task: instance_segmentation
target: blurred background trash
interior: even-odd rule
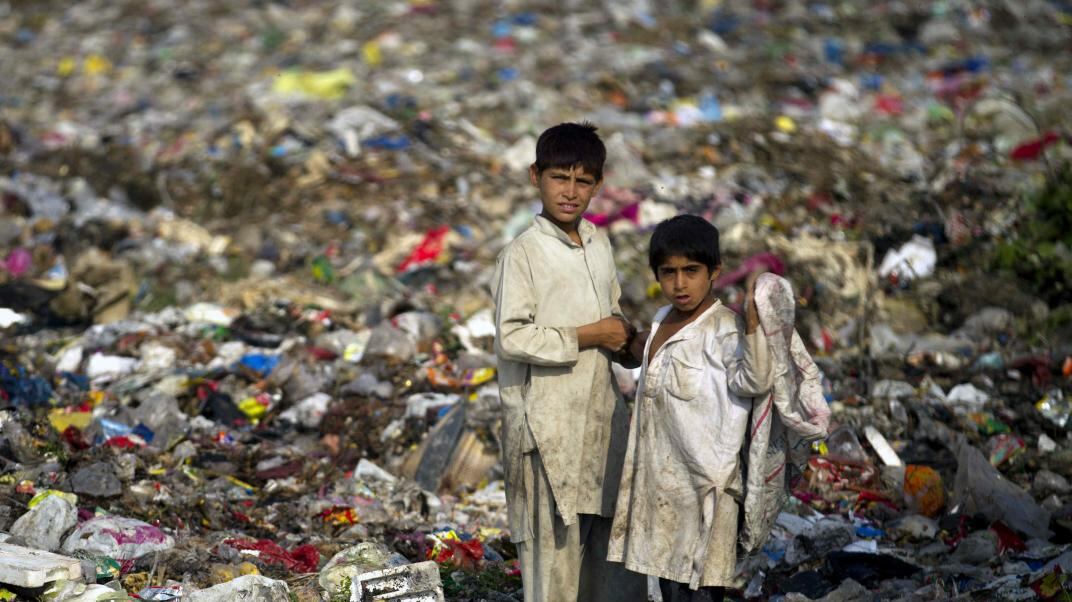
[[[1069,116],[1071,11],[1060,2],[882,3],[437,1],[192,3],[0,1],[0,321],[0,540],[0,552],[29,563],[31,573],[0,571],[0,597],[48,587],[53,599],[230,599],[242,595],[308,600],[347,593],[367,572],[435,576],[447,600],[521,600],[517,553],[506,532],[490,283],[496,255],[539,211],[527,175],[538,133],[561,120],[593,120],[608,146],[607,180],[586,215],[613,241],[625,314],[642,329],[663,301],[646,260],[649,231],[662,219],[684,212],[701,214],[720,227],[724,267],[717,294],[739,308],[745,276],[759,266],[786,277],[797,293],[798,329],[819,366],[836,428],[815,446],[766,547],[741,561],[733,596],[751,599],[1052,598],[1065,588],[1072,531],[1072,449],[1067,428],[1072,410],[1072,178]],[[615,376],[630,397],[637,375],[621,368]]]

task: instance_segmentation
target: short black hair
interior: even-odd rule
[[[549,128],[540,135],[536,145],[536,157],[535,166],[538,174],[549,168],[568,168],[579,166],[600,181],[603,175],[603,169],[606,158],[606,149],[600,137],[596,134],[597,128],[589,122],[575,123],[566,122]]]
[[[711,271],[721,264],[718,229],[702,217],[687,214],[673,217],[658,224],[651,237],[649,248],[649,265],[658,278],[658,267],[671,257],[681,256],[703,264]]]

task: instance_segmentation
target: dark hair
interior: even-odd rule
[[[606,151],[604,144],[596,133],[597,127],[587,122],[579,123],[563,123],[545,130],[540,136],[536,145],[536,158],[535,165],[538,174],[549,168],[569,168],[579,165],[588,173],[596,177],[597,181],[602,180]]]
[[[658,267],[672,256],[682,256],[701,263],[713,271],[721,262],[719,244],[719,233],[716,227],[703,218],[693,215],[679,215],[658,224],[651,237],[649,248],[649,265],[658,278]]]

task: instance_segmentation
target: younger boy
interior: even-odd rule
[[[656,313],[643,358],[608,559],[620,562],[633,571],[658,577],[666,602],[691,600],[695,589],[708,588],[714,600],[722,600],[722,589],[733,581],[736,559],[738,504],[743,490],[739,454],[744,442],[752,403],[747,398],[763,394],[772,386],[768,350],[754,301],[754,275],[749,277],[744,320],[713,297],[712,284],[722,271],[717,229],[702,218],[685,214],[658,224],[650,242],[649,263],[669,304]]]
[[[567,123],[547,129],[539,138],[529,176],[544,206],[533,225],[508,245],[499,256],[495,274],[496,348],[500,394],[504,410],[502,437],[508,515],[512,540],[517,543],[526,601],[646,601],[646,580],[605,559],[628,430],[629,413],[611,375],[610,355],[626,348],[632,331],[620,315],[620,290],[609,239],[582,216],[601,186],[606,150],[592,125]]]

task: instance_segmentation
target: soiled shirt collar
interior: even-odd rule
[[[541,215],[535,216],[535,222],[540,232],[556,238],[570,246],[578,246],[565,232],[549,220]],[[596,231],[596,226],[587,220],[582,218],[578,226],[578,232],[585,246],[591,242],[592,237]]]

